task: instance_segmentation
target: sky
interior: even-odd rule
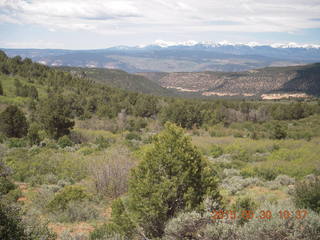
[[[269,44],[294,42],[302,44],[320,44],[320,0],[184,0],[0,0],[0,48],[43,48],[76,49],[96,49],[122,45],[134,46],[151,44],[159,40],[174,42],[181,42],[190,40],[219,42],[224,41],[244,43],[249,42],[255,42]]]

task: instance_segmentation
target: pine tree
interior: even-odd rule
[[[191,143],[190,139],[185,136],[182,129],[171,123],[166,123],[164,131],[154,138],[153,144],[146,151],[142,160],[136,169],[132,173],[132,177],[129,183],[128,200],[128,211],[134,224],[142,228],[144,232],[150,238],[162,236],[164,230],[165,224],[169,219],[175,216],[178,212],[185,211],[203,210],[203,202],[207,197],[213,201],[220,202],[220,196],[217,190],[217,182],[215,177],[215,173],[207,164],[200,153]]]
[[[70,110],[67,103],[61,95],[56,95],[50,94],[50,96],[39,104],[40,107],[39,112],[39,122],[42,123],[44,129],[51,138],[58,139],[61,137],[70,133],[70,128],[74,127],[74,122],[70,118]]]
[[[11,105],[6,108],[0,115],[0,131],[8,137],[13,137],[20,138],[26,135],[28,127],[26,118],[24,114],[18,107]]]
[[[2,84],[0,80],[0,96],[2,96],[4,94]]]

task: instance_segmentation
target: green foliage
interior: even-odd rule
[[[129,238],[131,238],[134,233],[135,228],[134,224],[130,218],[130,216],[127,212],[121,198],[120,198],[112,202],[112,210],[111,221],[114,229],[116,233],[118,233]]]
[[[0,239],[7,240],[33,240],[37,239],[46,240],[56,240],[56,235],[49,230],[47,226],[36,219],[32,218],[22,220],[21,216],[20,211],[17,207],[13,206],[0,202]]]
[[[148,236],[158,237],[162,235],[166,221],[181,211],[201,210],[203,201],[207,196],[211,199],[219,201],[220,196],[217,190],[217,183],[214,172],[207,166],[200,153],[191,143],[189,138],[183,135],[184,133],[182,129],[172,124],[167,123],[163,132],[153,138],[153,144],[145,152],[142,160],[139,165],[132,173],[132,177],[129,183],[128,202],[128,210],[134,221],[142,227]]]
[[[141,138],[139,134],[134,132],[129,132],[131,133],[126,134],[125,138],[127,139],[125,140],[141,140]]]
[[[15,90],[16,96],[27,97],[29,97],[35,100],[38,100],[38,93],[37,89],[33,86],[30,86],[22,84],[19,80],[15,79],[15,80],[14,84],[16,89]]]
[[[0,176],[0,196],[4,195],[8,193],[12,190],[16,189],[16,185],[6,177]]]
[[[98,211],[94,205],[90,202],[85,200],[84,201],[80,201],[76,200],[78,201],[69,201],[66,205],[64,209],[62,209],[52,212],[54,218],[60,222],[72,222],[70,223],[77,222],[83,222],[95,219],[97,219],[99,215]]]
[[[12,138],[8,139],[8,147],[11,148],[17,148],[26,147],[27,145],[27,143],[26,139],[20,138]]]
[[[128,120],[126,129],[130,131],[139,131],[147,126],[147,121],[142,118],[133,118]]]
[[[62,96],[56,95],[52,95],[46,99],[41,102],[39,112],[39,119],[42,124],[44,129],[51,138],[58,139],[61,137],[70,133],[70,128],[74,127],[74,122],[70,120],[70,109],[68,108],[68,104]]]
[[[238,219],[239,224],[244,224],[244,223],[249,221],[249,219],[243,213],[248,212],[246,211],[254,213],[257,206],[255,202],[250,198],[249,197],[245,197],[243,198],[238,198],[233,206],[233,208],[237,213],[238,216],[241,216],[239,220]]]
[[[275,139],[285,139],[287,136],[287,128],[283,125],[279,124],[281,123],[276,123],[273,128],[272,131],[272,138]]]
[[[197,104],[185,101],[181,101],[177,100],[171,103],[162,110],[161,116],[162,122],[166,122],[169,121],[178,125],[184,128],[186,128],[190,129],[194,126],[201,126],[203,121],[203,115],[201,111],[200,106],[197,106]]]
[[[65,136],[59,138],[58,143],[59,147],[63,148],[68,147],[70,147],[74,145],[74,144],[70,139],[69,137],[65,135]]]
[[[210,156],[213,156],[211,157],[216,158],[222,155],[223,154],[223,150],[220,146],[214,145],[210,148]]]
[[[320,177],[314,177],[314,179],[307,180],[296,183],[295,188],[294,197],[294,201],[297,207],[302,208],[308,208],[318,213],[320,213]]]
[[[145,95],[138,98],[134,106],[134,115],[142,117],[148,117],[155,116],[158,112],[158,105],[157,107],[158,100],[156,97],[152,96]]]
[[[254,170],[258,176],[264,179],[269,181],[273,180],[279,175],[279,171],[277,169],[273,168],[268,168],[268,167],[266,168],[255,168],[255,170]]]
[[[81,187],[77,186],[66,186],[54,196],[53,200],[48,204],[48,209],[51,211],[61,210],[65,210],[67,207],[68,203],[75,201],[82,202],[80,201],[88,200],[90,197],[88,193]]]
[[[0,82],[0,96],[4,95],[4,93],[1,81]]]
[[[0,239],[11,240],[15,240],[19,239],[24,240],[31,240],[24,231],[24,227],[18,209],[14,207],[6,205],[5,204],[0,202]]]
[[[29,127],[27,137],[29,144],[29,145],[33,146],[34,145],[39,145],[41,141],[41,139],[39,135],[39,132],[40,128],[38,124],[36,123],[31,123]]]
[[[26,135],[28,126],[27,123],[26,118],[24,114],[18,107],[10,105],[1,113],[0,114],[0,131],[8,137],[13,137],[20,138]]]
[[[108,139],[102,136],[100,136],[96,138],[95,143],[96,145],[97,143],[98,147],[99,150],[108,148],[110,145],[110,143]]]
[[[21,192],[20,188],[15,188],[17,189],[14,189],[7,193],[4,198],[5,200],[6,201],[11,202],[15,202],[22,196],[22,192]]]
[[[103,239],[110,239],[107,237],[111,237],[116,235],[120,235],[120,236],[125,238],[126,239],[133,239],[133,237],[136,232],[135,227],[136,227],[134,223],[132,222],[130,218],[130,214],[128,214],[122,199],[121,198],[114,200],[112,203],[112,210],[111,219],[110,223],[106,224],[103,225],[95,229],[90,235],[90,240]]]

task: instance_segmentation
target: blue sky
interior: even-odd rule
[[[105,48],[117,45],[143,45],[150,44],[158,40],[177,42],[190,40],[219,42],[224,40],[232,42],[286,43],[290,42],[316,44],[320,45],[320,0],[223,0],[180,0],[174,1],[168,0],[35,0],[0,0],[0,48],[53,48],[76,49],[90,49]]]

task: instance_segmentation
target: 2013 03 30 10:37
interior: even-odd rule
[[[256,218],[256,219],[265,220],[269,220],[274,217],[279,217],[282,219],[295,218],[301,220],[305,219],[308,215],[308,211],[304,209],[300,209],[295,211],[291,211],[287,210],[283,209],[285,210],[281,210],[275,214],[274,214],[269,210],[261,210],[256,212],[251,210],[236,211],[234,210],[214,210],[210,213],[212,214],[211,219],[214,220],[228,219],[232,220],[243,219],[250,220]]]

